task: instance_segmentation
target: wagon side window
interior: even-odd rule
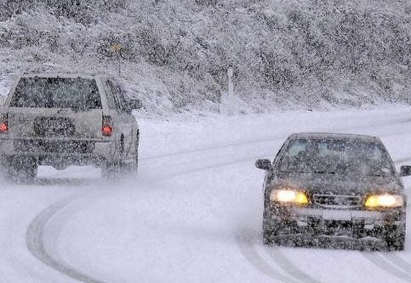
[[[116,109],[119,111],[122,111],[122,106],[120,100],[118,96],[118,92],[116,88],[114,83],[110,80],[107,80],[106,83],[107,87],[111,93],[112,95],[112,100]]]

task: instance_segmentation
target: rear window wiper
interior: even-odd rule
[[[336,172],[334,171],[318,170],[314,170],[313,172],[317,174],[336,174]]]

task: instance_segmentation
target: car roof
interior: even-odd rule
[[[36,77],[43,78],[58,78],[56,77],[63,78],[79,78],[92,79],[98,77],[107,77],[107,75],[99,74],[79,73],[26,73],[21,75],[21,77],[26,78],[32,78]]]
[[[345,140],[350,141],[357,140],[355,141],[374,142],[381,142],[379,138],[375,136],[374,136],[359,134],[339,133],[323,132],[306,132],[302,133],[295,133],[290,135],[288,139],[320,139],[341,140]]]

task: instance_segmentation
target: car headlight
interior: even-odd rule
[[[387,208],[402,207],[404,203],[403,197],[400,195],[383,194],[379,195],[371,195],[367,197],[365,204],[366,207],[369,208],[383,207]]]
[[[283,189],[279,189],[281,190],[275,190],[271,191],[270,198],[271,201],[273,201],[285,203],[293,203],[302,205],[304,204],[308,204],[308,200],[307,196],[304,192],[300,191]]]

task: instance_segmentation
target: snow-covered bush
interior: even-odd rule
[[[387,3],[383,0],[367,1],[350,0],[346,1],[330,0],[323,1],[239,0],[218,1],[214,0],[148,1],[119,0],[115,1],[85,0],[60,1],[56,0],[3,0],[0,4],[0,55],[4,57],[1,75],[22,71],[62,69],[67,70],[119,73],[133,89],[134,95],[147,98],[143,100],[147,103],[153,103],[147,96],[164,97],[155,101],[174,110],[208,107],[219,104],[227,91],[227,68],[234,69],[233,79],[236,97],[252,105],[253,112],[272,108],[273,104],[288,105],[296,103],[308,107],[324,104],[344,104],[357,105],[382,101],[410,101],[411,27],[411,5],[398,0]],[[152,88],[142,81],[152,82]],[[155,105],[146,106],[155,110]]]

